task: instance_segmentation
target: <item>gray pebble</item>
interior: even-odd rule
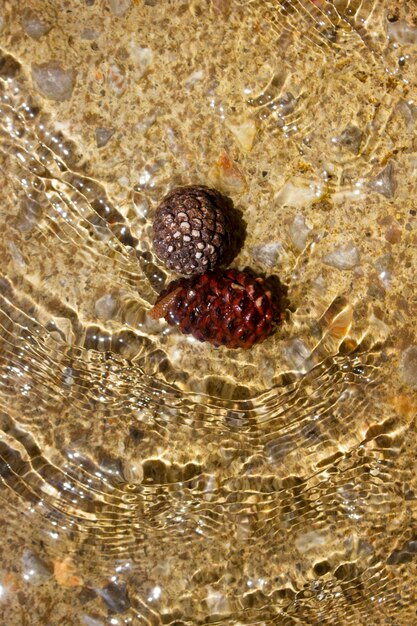
[[[108,128],[98,127],[95,132],[96,140],[96,144],[98,148],[104,147],[108,142],[114,134],[115,130],[114,128]]]
[[[400,374],[402,381],[414,389],[417,389],[417,345],[412,345],[403,352],[400,363]]]
[[[52,60],[43,64],[33,66],[32,71],[32,77],[38,89],[46,98],[61,102],[70,99],[71,97],[75,82],[75,73],[73,69],[65,69],[59,61]]]

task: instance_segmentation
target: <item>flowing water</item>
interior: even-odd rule
[[[417,65],[417,5],[400,0],[3,0],[0,6],[0,178],[1,182],[0,371],[0,485],[1,509],[0,622],[8,626],[199,625],[417,625],[417,486],[415,457],[417,397],[416,281]],[[279,276],[289,291],[285,323],[271,339],[249,351],[234,351],[198,343],[146,315],[165,283],[172,278],[153,254],[150,236],[155,207],[170,187],[185,183],[211,184],[229,195],[246,222],[246,240],[233,266]]]

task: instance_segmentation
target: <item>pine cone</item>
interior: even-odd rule
[[[192,335],[200,341],[207,341],[216,346],[224,345],[230,348],[241,348],[246,349],[266,338],[284,317],[278,300],[267,287],[263,278],[257,276],[251,272],[242,272],[232,269],[223,270],[218,269],[188,278],[183,278],[172,282],[160,295],[150,314],[153,319],[164,317],[169,324],[178,326],[181,332]]]
[[[230,222],[228,213],[232,211],[233,206],[231,201],[215,190],[200,186],[178,187],[168,194],[157,208],[153,228],[154,233],[153,242],[157,256],[166,264],[168,268],[184,275],[199,273],[209,270],[223,263],[230,244]]]

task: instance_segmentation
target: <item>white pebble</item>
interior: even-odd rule
[[[229,612],[229,603],[227,597],[219,591],[216,590],[210,587],[208,587],[206,599],[206,603],[211,614],[220,614]]]
[[[104,320],[108,320],[112,317],[115,312],[117,307],[117,303],[111,294],[106,294],[98,299],[95,304],[95,313],[99,318]]]
[[[405,20],[399,20],[395,22],[388,22],[387,28],[388,32],[388,35],[391,40],[401,44],[417,44],[417,27],[409,25]]]
[[[131,0],[109,0],[109,4],[112,11],[114,15],[118,16],[116,17],[121,17],[126,13],[129,8],[131,4]]]
[[[254,261],[271,268],[282,262],[287,255],[285,250],[283,246],[280,242],[271,242],[257,245],[252,248],[252,256]]]
[[[306,224],[305,217],[301,214],[296,214],[292,223],[289,228],[289,233],[291,240],[295,247],[299,250],[304,250],[308,236],[312,228]]]
[[[324,189],[320,183],[313,181],[309,183],[303,179],[294,179],[285,184],[275,197],[278,203],[287,206],[299,207],[308,206],[317,201],[323,197]]]
[[[305,363],[310,356],[311,352],[307,346],[302,340],[298,338],[294,338],[287,343],[283,348],[283,354],[286,361],[291,368],[295,370],[305,370]]]
[[[337,248],[332,252],[325,256],[323,260],[326,264],[334,267],[338,269],[343,270],[351,269],[358,265],[360,260],[359,251],[352,243],[348,243]]]
[[[143,76],[147,70],[151,65],[153,61],[153,53],[151,49],[147,47],[142,47],[135,42],[131,42],[130,45],[131,55],[134,62],[137,68],[136,74],[139,78]]]
[[[190,88],[204,77],[204,71],[202,70],[198,70],[191,73],[186,80],[185,85],[186,88]]]

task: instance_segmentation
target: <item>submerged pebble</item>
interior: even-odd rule
[[[84,28],[80,35],[81,39],[87,40],[88,41],[92,41],[96,39],[100,36],[99,32],[92,28]]]
[[[400,375],[404,383],[417,390],[417,345],[412,345],[403,352],[401,357],[400,366]]]
[[[369,186],[371,189],[392,200],[396,189],[396,183],[394,165],[390,163],[370,181]]]
[[[51,26],[46,22],[33,10],[28,8],[24,10],[22,17],[22,25],[27,35],[35,39],[37,39],[47,34],[51,30]]]
[[[83,623],[87,626],[104,626],[104,622],[101,620],[97,618],[87,615],[83,615],[82,620],[83,618]]]
[[[280,242],[272,242],[270,243],[260,244],[253,247],[252,250],[252,256],[255,261],[270,268],[271,268],[280,263],[287,254],[283,246]]]
[[[351,243],[348,243],[333,250],[334,251],[325,256],[323,260],[326,264],[341,270],[351,269],[358,265],[360,258],[358,248]]]
[[[389,38],[393,41],[397,43],[404,44],[417,44],[417,27],[409,24],[404,20],[399,20],[394,22],[388,22],[387,29]]]
[[[304,342],[304,341],[298,338],[294,338],[289,341],[283,348],[283,352],[285,359],[289,366],[295,370],[300,370],[305,367],[305,363],[310,356],[311,352],[307,345]]]
[[[98,299],[95,304],[95,312],[98,317],[103,320],[107,320],[111,319],[117,307],[117,303],[111,294],[106,294]]]
[[[98,127],[95,132],[96,142],[97,147],[100,148],[105,146],[114,134],[115,130],[114,128],[110,128]]]
[[[309,182],[301,178],[294,178],[286,183],[278,193],[276,197],[277,202],[285,206],[300,207],[311,205],[314,202],[318,201],[323,195],[323,189],[321,185],[313,181]]]
[[[52,575],[52,573],[44,561],[30,550],[24,550],[22,558],[22,576],[24,580],[33,585],[39,585],[47,581]]]
[[[206,598],[206,603],[210,613],[215,615],[228,613],[230,610],[229,603],[227,597],[221,592],[210,587],[208,587]]]
[[[75,73],[73,69],[65,69],[59,61],[54,60],[38,65],[34,65],[32,69],[32,77],[38,90],[47,98],[53,100],[61,102],[70,99],[75,83]]]
[[[127,81],[125,69],[123,67],[113,63],[109,66],[107,77],[107,82],[110,90],[118,97],[122,96],[125,92],[127,87]]]
[[[135,42],[130,42],[130,50],[132,59],[136,66],[136,70],[135,75],[138,78],[142,77],[151,65],[153,61],[153,53],[150,47],[142,47]]]
[[[118,17],[122,17],[127,11],[130,8],[131,4],[131,0],[109,0],[109,2],[110,8],[114,15]]]
[[[363,139],[363,134],[361,130],[355,125],[349,124],[342,132],[340,136],[337,139],[337,143],[344,147],[348,150],[354,154],[359,154],[360,149]]]
[[[233,118],[225,124],[234,136],[241,149],[245,152],[251,152],[257,132],[255,121],[249,118]]]
[[[295,247],[299,250],[303,250],[306,244],[308,236],[312,229],[306,222],[304,216],[301,214],[296,214],[292,223],[289,228],[289,235],[291,240]]]
[[[131,606],[127,593],[126,586],[121,584],[118,584],[114,582],[110,582],[107,586],[102,589],[97,589],[97,591],[112,612],[117,614],[126,612]]]

